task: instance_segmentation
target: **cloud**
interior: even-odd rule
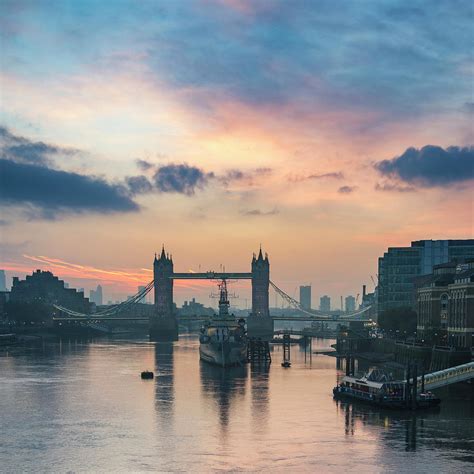
[[[276,207],[272,210],[268,211],[263,211],[259,209],[245,210],[240,211],[240,214],[246,216],[266,216],[275,215],[279,213],[279,211]]]
[[[51,158],[54,156],[61,156],[75,154],[78,150],[71,149],[60,147],[42,142],[35,142],[23,137],[12,134],[6,127],[0,127],[0,149],[1,157],[18,163],[35,164],[41,166],[47,166],[51,165]]]
[[[375,163],[374,167],[383,175],[392,178],[396,178],[408,183],[415,184],[423,187],[444,186],[474,179],[474,147],[467,147],[463,148],[454,146],[444,149],[438,146],[428,145],[420,149],[409,148],[400,156],[389,160],[385,160]]]
[[[196,167],[185,164],[170,164],[158,168],[153,177],[156,189],[160,192],[165,193],[178,193],[190,196],[195,194],[196,189],[203,189],[208,183],[210,179],[214,178],[214,173],[208,173]]]
[[[306,176],[291,176],[287,179],[290,181],[295,182],[309,180],[332,179],[334,179],[339,180],[344,179],[344,174],[341,172],[328,172],[330,173],[317,174],[313,174]]]
[[[412,186],[403,186],[399,184],[395,183],[376,183],[375,188],[376,191],[389,192],[400,192],[398,193],[415,192],[416,188]]]
[[[143,171],[145,172],[150,170],[150,169],[154,168],[154,165],[151,163],[145,160],[141,159],[136,159],[135,162],[136,163],[138,168]]]
[[[125,180],[126,184],[132,195],[150,193],[153,189],[153,184],[149,181],[147,177],[142,175],[140,176],[126,177]]]
[[[355,191],[358,188],[351,186],[346,186],[348,185],[344,186],[343,186],[338,189],[338,193],[345,194],[349,194]]]
[[[62,213],[78,213],[86,211],[104,213],[138,211],[139,207],[129,196],[125,187],[117,184],[110,184],[98,177],[88,176],[52,169],[45,166],[39,166],[0,159],[0,204],[4,204],[29,206],[32,210],[32,217],[53,218]]]
[[[263,167],[250,170],[245,170],[233,169],[227,170],[223,175],[215,176],[224,186],[228,186],[233,182],[244,182],[249,185],[253,185],[255,179],[262,178],[269,175],[273,172],[273,169],[268,167]]]

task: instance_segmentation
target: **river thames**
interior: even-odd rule
[[[303,351],[296,345],[292,346],[292,367],[284,370],[280,365],[282,357],[281,347],[274,347],[271,369],[247,366],[225,370],[200,363],[196,336],[182,335],[177,343],[151,343],[143,339],[110,339],[90,341],[63,341],[0,352],[0,459],[2,472],[35,471],[73,472],[94,471],[183,471],[202,472],[226,470],[240,471],[305,472],[474,472],[474,403],[470,387],[439,391],[443,401],[440,411],[419,413],[384,412],[367,406],[336,403],[332,397],[332,389],[341,373],[337,371],[335,357],[315,355],[305,363]],[[155,370],[155,380],[141,381],[139,374],[144,369]],[[314,339],[313,349],[328,348],[332,341]]]

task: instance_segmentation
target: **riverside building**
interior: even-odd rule
[[[474,258],[463,264],[448,263],[435,266],[432,275],[420,277],[416,280],[417,290],[417,337],[424,341],[437,344],[446,345],[460,349],[468,349],[474,346]]]
[[[414,279],[419,276],[431,274],[435,265],[454,261],[458,263],[474,258],[474,239],[466,239],[464,240],[430,240],[412,241],[410,247],[393,247],[388,249],[378,261],[378,270],[379,280],[377,301],[379,313],[390,308],[401,307],[415,308],[415,294]]]

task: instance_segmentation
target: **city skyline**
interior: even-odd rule
[[[377,259],[388,247],[407,246],[412,240],[470,238],[474,233],[473,197],[472,56],[467,40],[471,31],[471,2],[437,3],[418,9],[403,1],[396,5],[347,3],[344,10],[326,3],[207,1],[187,4],[113,2],[3,3],[1,7],[2,96],[0,176],[2,180],[1,263],[10,275],[23,276],[36,268],[49,269],[78,287],[117,286],[118,295],[126,296],[150,280],[153,255],[164,243],[181,271],[226,268],[247,271],[251,256],[261,243],[270,256],[272,278],[291,295],[299,285],[312,281],[316,298],[327,292],[336,302],[341,295],[356,294],[377,272]],[[207,295],[209,286],[179,282],[176,298],[189,299],[188,288]]]

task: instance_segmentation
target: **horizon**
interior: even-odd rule
[[[300,285],[312,283],[313,295],[329,294],[335,302],[341,295],[358,294],[377,272],[377,259],[388,247],[407,246],[412,240],[472,238],[474,234],[472,52],[466,39],[472,36],[471,2],[413,7],[410,2],[357,4],[346,2],[344,11],[325,2],[251,2],[212,0],[199,2],[126,2],[3,2],[0,8],[2,113],[0,123],[1,234],[0,263],[10,276],[27,274],[37,268],[48,269],[78,287],[90,288],[101,282],[114,299],[131,293],[151,269],[152,256],[164,243],[181,271],[220,267],[245,270],[261,242],[271,258],[272,278],[290,294]],[[203,298],[207,290],[196,286],[197,297]],[[186,287],[176,297],[186,299]],[[85,278],[77,279],[79,269]]]

